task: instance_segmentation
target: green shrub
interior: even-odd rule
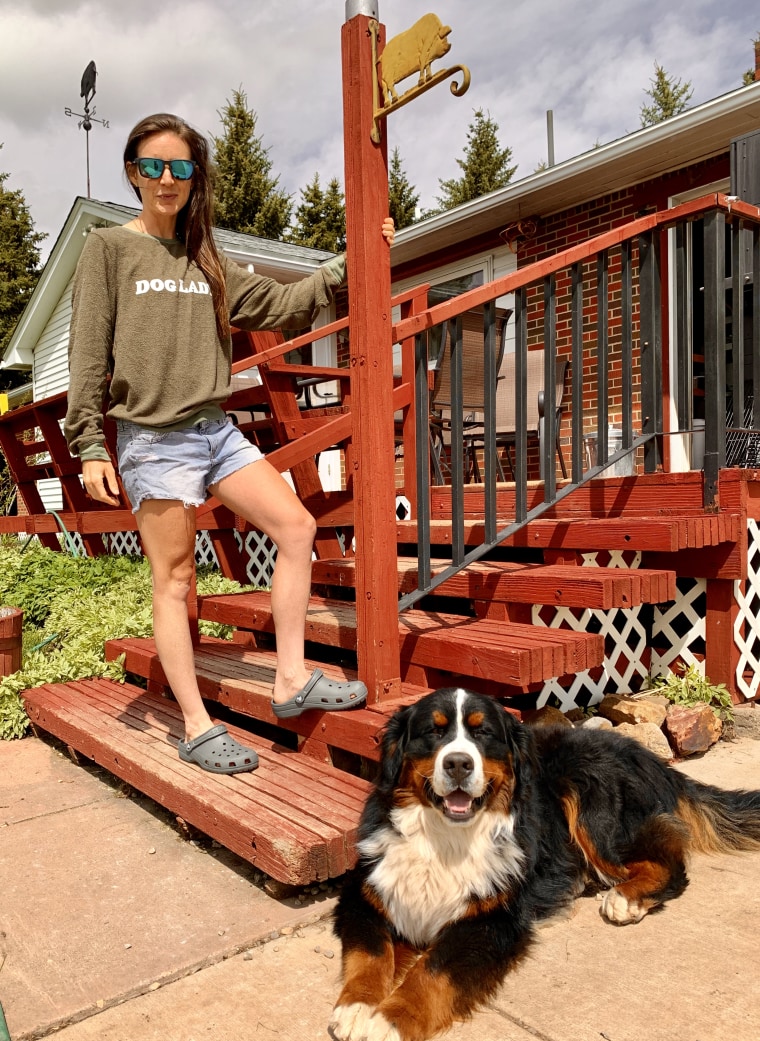
[[[725,684],[714,684],[706,677],[702,675],[695,664],[687,666],[680,664],[678,672],[674,671],[665,677],[648,678],[647,687],[651,692],[664,696],[673,704],[692,706],[703,703],[709,705],[721,720],[729,723],[733,721],[733,710],[731,696]]]
[[[20,694],[23,690],[46,683],[60,682],[87,677],[108,677],[124,681],[123,661],[106,662],[104,655],[105,641],[126,637],[147,637],[152,635],[151,581],[149,564],[143,558],[110,556],[73,558],[64,553],[45,549],[35,542],[21,548],[16,540],[0,541],[0,604],[24,610],[23,655],[21,670],[0,680],[0,740],[21,737],[29,725]],[[204,594],[235,591],[243,588],[209,567],[198,568],[198,592]],[[216,623],[200,622],[203,634],[228,637],[231,629]]]

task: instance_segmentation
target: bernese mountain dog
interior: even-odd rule
[[[333,925],[341,942],[344,983],[329,1026],[338,1041],[423,1041],[469,1015],[490,998],[530,945],[536,922],[558,911],[591,884],[604,890],[600,914],[615,926],[638,922],[653,909],[682,893],[688,882],[685,865],[688,853],[760,849],[760,792],[729,792],[688,779],[635,741],[610,731],[525,725],[493,699],[461,688],[444,688],[395,713],[383,734],[380,774],[366,804],[359,827],[358,862],[341,892]]]

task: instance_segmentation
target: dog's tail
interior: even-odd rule
[[[690,831],[690,846],[693,850],[705,853],[725,853],[760,849],[760,791],[725,790],[698,782],[685,777],[676,813]]]

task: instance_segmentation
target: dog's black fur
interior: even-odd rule
[[[330,1025],[339,1041],[356,1041],[364,1037],[386,1041],[421,1041],[469,1015],[493,993],[530,944],[535,922],[559,910],[591,883],[607,890],[601,906],[602,914],[617,925],[637,921],[652,909],[682,893],[688,883],[685,864],[689,851],[717,852],[760,848],[760,792],[728,792],[690,780],[634,741],[606,731],[525,726],[489,697],[455,688],[441,689],[393,715],[383,737],[381,775],[366,805],[359,828],[359,862],[339,899],[334,926],[343,948],[344,986]],[[455,909],[444,921],[439,918],[449,904]]]

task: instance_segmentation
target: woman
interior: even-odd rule
[[[284,479],[240,433],[219,407],[230,394],[231,323],[244,329],[303,328],[329,302],[345,275],[345,257],[336,257],[303,281],[286,286],[248,272],[218,254],[212,235],[213,199],[208,145],[204,137],[175,115],[160,114],[144,118],[131,132],[124,151],[125,172],[141,204],[141,214],[124,226],[91,231],[75,275],[70,342],[70,383],[65,432],[71,452],[81,457],[84,486],[92,499],[118,506],[118,486],[103,435],[102,405],[110,372],[108,415],[117,421],[119,469],[152,570],[154,635],[161,664],[184,717],[185,735],[178,748],[180,758],[212,772],[233,773],[256,768],[256,753],[234,741],[221,724],[213,727],[198,690],[187,610],[187,600],[194,569],[196,510],[209,493],[270,537],[279,551],[271,590],[278,656],[273,692],[273,714],[292,718],[309,708],[341,710],[364,702],[367,692],[363,683],[336,683],[304,665],[304,636],[315,522]],[[381,232],[389,245],[394,239],[393,221],[386,219]]]

